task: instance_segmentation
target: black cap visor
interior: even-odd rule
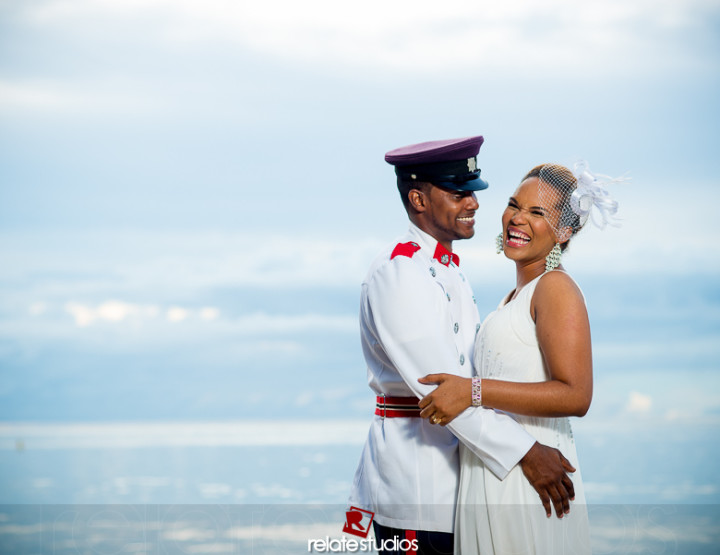
[[[413,173],[405,171],[396,171],[397,175],[404,181],[413,182],[411,181],[421,182],[425,182],[451,190],[464,191],[476,191],[488,189],[489,183],[480,177],[480,170],[471,173],[460,175],[430,175]]]

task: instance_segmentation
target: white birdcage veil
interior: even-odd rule
[[[606,188],[608,184],[626,181],[625,177],[613,178],[604,175],[591,173],[586,162],[580,161],[575,164],[572,170],[558,164],[545,164],[540,170],[538,176],[538,194],[540,203],[545,213],[545,217],[553,229],[559,242],[564,242],[581,229],[590,218],[597,227],[603,228],[607,225],[618,225],[617,217],[618,203],[610,195]]]

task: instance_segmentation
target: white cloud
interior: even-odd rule
[[[665,415],[665,419],[668,421],[674,421],[682,419],[684,416],[683,412],[677,409],[671,409],[666,411]]]
[[[0,103],[4,106],[23,107],[35,110],[47,108],[54,109],[73,101],[73,96],[63,94],[58,91],[49,90],[45,83],[38,83],[34,84],[0,81]]]
[[[65,309],[75,320],[76,325],[80,327],[85,327],[94,322],[96,318],[95,311],[90,307],[77,303],[70,302],[65,305]]]
[[[621,504],[594,505],[591,515],[592,524],[591,529],[593,553],[626,553],[701,552],[705,551],[704,546],[716,545],[718,540],[718,531],[711,518],[699,517],[691,511],[685,512],[669,504],[665,512],[659,505]],[[684,498],[674,493],[690,496],[713,495],[701,486],[671,486],[629,487],[623,485],[622,490],[628,495],[646,495],[650,493],[664,497],[668,502]],[[672,490],[672,495],[663,495],[667,489]],[[585,482],[589,493],[593,488],[589,484]]]
[[[54,280],[50,282],[37,282],[27,293],[32,295],[25,306],[81,297],[89,292],[95,297],[133,296],[156,290],[169,297],[216,288],[258,287],[263,289],[337,287],[358,289],[370,263],[382,247],[394,239],[392,235],[376,238],[364,236],[373,225],[359,219],[348,223],[347,233],[338,238],[281,231],[263,236],[262,244],[251,232],[114,232],[94,231],[92,243],[80,234],[56,232],[57,246],[51,252],[45,245],[46,241],[29,233],[0,234],[6,266],[0,269],[0,279],[15,283],[30,282],[34,274],[51,271],[60,275],[89,275],[93,278]],[[621,211],[626,220],[622,228],[586,229],[575,239],[564,259],[569,273],[600,279],[604,276],[693,275],[717,276],[720,272],[720,256],[708,256],[708,247],[701,241],[685,241],[685,230],[692,229],[698,237],[712,236],[712,221],[706,218],[695,218],[692,206],[699,194],[708,205],[720,200],[712,184],[688,182],[687,187],[698,194],[672,196],[669,188],[655,186],[653,195],[646,194],[650,185],[638,183],[630,185],[633,194],[621,197]],[[476,288],[489,281],[506,283],[509,291],[514,279],[513,263],[494,253],[492,230],[499,226],[489,214],[485,214],[474,239],[457,243],[462,268]],[[70,307],[76,319],[88,323],[98,319],[86,306]],[[111,258],[103,258],[102,244],[133,245],[127,249],[118,249]],[[208,321],[218,320],[220,315],[204,306],[199,316]],[[395,233],[401,233],[404,226],[400,219]]]
[[[391,237],[381,241],[349,236],[342,239],[311,237],[289,233],[266,235],[260,245],[252,233],[194,232],[185,236],[181,233],[165,234],[146,233],[133,237],[125,236],[125,240],[144,244],[148,250],[134,250],[128,258],[118,258],[115,262],[117,271],[127,282],[140,284],[144,287],[158,287],[167,292],[176,284],[183,290],[218,286],[235,287],[249,286],[270,289],[285,287],[293,288],[359,285],[369,265],[376,253]],[[68,262],[84,267],[91,263],[84,257]],[[182,280],[168,281],[168,275],[182,276]]]
[[[308,406],[312,403],[315,398],[314,393],[310,392],[302,392],[298,394],[294,397],[293,404],[297,407],[303,407]]]
[[[45,313],[48,308],[46,303],[42,302],[33,302],[28,308],[28,313],[33,316],[39,316]]]
[[[674,340],[661,342],[655,341],[642,341],[635,339],[631,341],[613,343],[607,342],[597,342],[593,344],[593,352],[605,359],[610,358],[619,361],[640,361],[655,358],[659,360],[683,357],[704,357],[708,359],[720,359],[720,349],[717,333],[706,337],[694,337],[690,339],[683,339],[679,338]],[[692,319],[692,312],[668,310],[663,312],[667,318],[675,317],[688,320]]]
[[[359,326],[356,315],[329,315],[325,314],[273,315],[261,312],[244,315],[231,321],[229,325],[233,330],[246,334],[261,334],[270,332],[275,333],[333,331],[356,332]]]
[[[204,483],[199,485],[200,492],[202,497],[206,499],[215,499],[229,495],[232,491],[232,487],[228,484],[222,483]]]
[[[633,485],[603,482],[604,483],[583,481],[586,492],[596,499],[609,498],[621,495],[626,496],[641,495],[645,496],[650,495],[668,500],[673,499],[681,499],[696,498],[702,496],[711,496],[716,494],[718,490],[717,486],[712,484],[695,484],[687,482],[670,485],[668,484],[641,484]]]
[[[220,319],[220,309],[208,305],[198,310],[180,306],[171,306],[163,310],[156,305],[145,305],[113,300],[109,300],[97,305],[69,302],[64,305],[65,312],[73,317],[76,326],[84,328],[101,323],[105,323],[117,325],[130,323],[134,324],[156,321],[162,311],[165,321],[173,324],[191,320],[207,323],[216,322],[214,329],[228,333],[253,336],[300,333],[335,332],[355,333],[357,329],[357,318],[355,314],[344,314],[336,315],[316,313],[290,314],[271,314],[260,311],[243,314],[239,316]],[[294,342],[271,341],[253,343],[254,350],[261,351],[265,350],[276,351],[297,352],[298,345]]]
[[[131,303],[117,300],[109,300],[97,305],[92,305],[75,302],[67,302],[64,306],[65,312],[71,315],[78,327],[86,327],[101,322],[112,323],[116,324],[129,321],[137,322],[156,319],[160,312],[160,308],[155,305],[147,305]],[[180,321],[188,317],[189,311],[179,307],[173,307],[167,310],[168,321]]]
[[[631,392],[625,408],[628,412],[641,413],[645,413],[649,412],[652,406],[652,399],[650,396],[636,392]]]
[[[206,320],[215,320],[219,317],[220,313],[219,309],[212,307],[205,307],[201,309],[199,314],[201,319]]]
[[[202,541],[214,538],[216,534],[215,530],[211,530],[202,528],[197,528],[188,523],[177,523],[174,528],[163,532],[163,538],[177,542],[198,541]],[[201,484],[201,494],[205,497],[205,488],[209,486],[208,492],[217,484]],[[229,487],[224,484],[219,484],[222,486]],[[212,494],[208,497],[213,497]]]
[[[255,341],[239,344],[234,352],[244,355],[270,353],[278,355],[291,355],[296,356],[303,352],[305,347],[301,342],[293,341],[265,340],[267,341]]]
[[[97,448],[128,448],[186,446],[259,446],[318,445],[362,445],[367,434],[368,420],[276,421],[253,420],[249,421],[204,422],[140,422],[118,423],[0,423],[0,450],[15,450],[17,437],[24,438],[26,450],[41,449],[72,449],[93,446]]]
[[[117,115],[148,113],[158,114],[168,105],[158,90],[156,95],[153,90],[128,77],[116,78],[104,78],[100,81],[66,81],[55,79],[10,80],[6,78],[0,81],[0,112],[13,113],[19,110],[28,111],[36,115],[46,113],[62,113],[83,116],[113,113]]]
[[[36,478],[32,480],[32,484],[33,488],[39,489],[43,489],[55,486],[54,480],[50,478]]]
[[[301,524],[279,524],[259,526],[237,526],[232,528],[227,531],[227,535],[233,539],[254,540],[252,541],[267,540],[290,542],[296,542],[304,548],[307,544],[308,538],[337,538],[339,525],[334,521],[332,522],[305,522]]]
[[[677,54],[673,48],[663,47],[663,40],[678,30],[697,31],[707,25],[703,18],[718,7],[712,0],[690,0],[680,3],[673,0],[607,0],[601,3],[580,3],[569,0],[494,2],[455,0],[439,3],[428,2],[368,0],[351,8],[345,3],[330,0],[243,2],[228,0],[149,0],[145,1],[49,0],[24,7],[25,17],[34,24],[74,30],[85,35],[98,36],[100,28],[109,36],[125,25],[152,25],[151,33],[169,43],[197,42],[239,46],[246,50],[293,60],[339,63],[352,66],[385,67],[401,71],[453,67],[458,69],[488,65],[497,67],[532,68],[533,64],[553,60],[559,68],[569,63],[591,65],[592,60],[602,60],[607,67],[631,62],[630,56],[619,57],[620,52],[648,50],[660,60]],[[647,48],[649,43],[655,45],[655,50]]]
[[[166,315],[167,320],[171,322],[180,322],[186,320],[189,314],[187,310],[181,307],[172,307],[167,310]]]
[[[118,301],[111,300],[103,303],[96,308],[96,315],[98,319],[114,322],[118,322],[123,320],[132,315],[136,314],[141,309],[138,306]]]

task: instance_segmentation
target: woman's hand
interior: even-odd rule
[[[438,384],[437,388],[431,393],[424,397],[418,404],[421,409],[420,416],[429,419],[430,423],[445,426],[472,404],[472,383],[470,378],[464,378],[456,375],[443,373],[439,374],[430,374],[418,380],[422,384]]]

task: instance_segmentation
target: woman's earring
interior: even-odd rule
[[[496,238],[496,253],[499,254],[503,252],[503,233],[501,232]]]
[[[547,272],[551,271],[559,266],[561,262],[562,251],[559,243],[556,243],[555,245],[549,253],[546,258],[546,262],[545,271]]]

